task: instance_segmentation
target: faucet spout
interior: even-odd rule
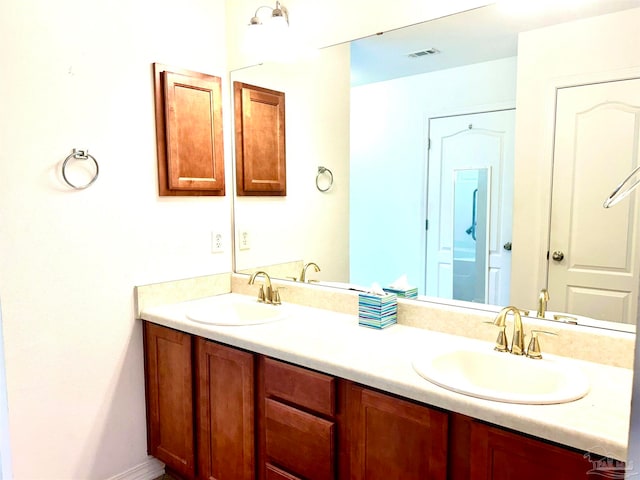
[[[267,303],[274,303],[273,291],[270,277],[266,272],[262,271],[257,271],[252,274],[249,280],[248,284],[253,285],[257,276],[262,275],[264,278],[264,290],[261,288],[258,298],[259,301],[263,301]]]
[[[538,299],[537,318],[545,318],[546,311],[547,307],[547,302],[549,301],[550,297],[547,289],[542,289],[539,294]]]
[[[522,355],[525,353],[524,338],[524,331],[520,311],[516,306],[509,306],[502,309],[494,321],[493,324],[501,328],[501,330],[496,347],[496,350],[503,351],[509,351],[515,355]],[[506,318],[509,313],[513,313],[514,319],[514,327],[512,341],[510,351],[507,343],[505,334],[506,326]]]
[[[305,265],[304,266],[301,272],[300,278],[300,282],[306,282],[306,275],[307,269],[312,265],[314,269],[316,273],[317,272],[321,271],[319,266],[315,263],[314,262],[310,262]]]

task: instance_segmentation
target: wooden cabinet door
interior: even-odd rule
[[[197,337],[195,345],[197,362],[196,367],[197,430],[198,452],[198,478],[216,480],[253,480],[255,476],[254,407],[254,354],[229,347]]]
[[[196,195],[225,196],[224,156],[222,128],[221,78],[187,70],[174,68],[154,63],[155,85],[156,119],[159,190],[161,196]]]
[[[439,411],[352,384],[346,386],[347,404],[347,416],[350,428],[349,448],[350,462],[350,479],[355,480],[387,480],[391,479],[412,480],[445,480],[447,476],[447,414]]]
[[[148,453],[165,463],[168,469],[188,478],[193,478],[195,473],[195,456],[193,422],[192,353],[191,339],[190,335],[144,321],[145,367],[148,440]]]
[[[285,107],[285,93],[238,82],[234,82],[235,141],[236,159],[236,193],[240,196],[286,196]]]
[[[469,449],[470,477],[476,480],[576,480],[594,478],[594,472],[588,473],[594,468],[592,463],[580,453],[575,451],[484,424],[476,421],[471,421],[471,444]]]

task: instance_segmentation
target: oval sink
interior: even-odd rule
[[[589,392],[589,380],[580,369],[566,363],[547,358],[536,360],[521,356],[487,350],[457,350],[430,356],[424,356],[414,359],[413,367],[419,375],[437,385],[456,392],[475,397],[502,402],[525,404],[549,404],[570,402],[581,398]]]
[[[193,307],[186,313],[186,317],[191,320],[197,322],[212,325],[240,326],[247,325],[253,325],[277,321],[285,319],[288,315],[288,309],[282,305],[277,306],[258,302],[257,300],[241,299],[234,296],[233,298],[221,298]]]

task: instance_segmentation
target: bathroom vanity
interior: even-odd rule
[[[574,360],[592,381],[588,395],[574,402],[549,405],[510,404],[470,397],[441,388],[420,377],[411,366],[411,359],[422,352],[448,345],[459,347],[484,345],[491,351],[493,344],[399,324],[380,331],[357,326],[357,316],[307,306],[286,304],[287,315],[273,321],[245,326],[211,325],[189,319],[189,312],[212,308],[216,299],[204,299],[145,308],[140,312],[144,327],[149,453],[165,462],[167,470],[186,478],[247,479],[459,479],[585,479],[603,466],[625,467],[613,458],[625,459],[632,373],[630,369]],[[607,378],[607,384],[598,385],[598,378]]]

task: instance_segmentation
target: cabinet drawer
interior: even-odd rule
[[[264,364],[264,372],[265,392],[267,396],[272,396],[328,416],[335,416],[336,394],[335,378],[330,376],[291,365],[265,357]]]
[[[289,471],[309,480],[328,480],[334,478],[334,434],[335,427],[334,422],[328,421],[271,399],[265,399],[265,450],[267,462],[279,465]]]
[[[270,464],[266,464],[266,480],[302,480],[298,477],[290,474]]]

